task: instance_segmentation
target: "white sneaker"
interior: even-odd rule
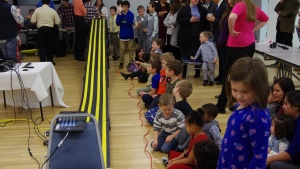
[[[162,157],[162,158],[163,163],[166,167],[168,163],[168,158],[166,157]]]

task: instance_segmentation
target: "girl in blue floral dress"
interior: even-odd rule
[[[266,162],[268,150],[268,139],[270,135],[270,128],[271,124],[269,114],[266,109],[269,92],[269,87],[266,68],[262,61],[248,57],[244,57],[237,60],[232,66],[228,74],[228,78],[226,82],[226,92],[230,103],[237,102],[237,104],[234,111],[228,120],[225,134],[222,142],[220,154],[218,162],[218,169],[262,169],[266,168]]]

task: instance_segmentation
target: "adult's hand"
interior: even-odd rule
[[[207,16],[206,19],[210,22],[214,22],[215,21],[215,17],[213,16]]]
[[[238,35],[241,33],[234,30],[231,32],[229,33],[234,37],[238,36]]]
[[[199,22],[199,18],[195,16],[192,16],[190,20],[190,22]]]

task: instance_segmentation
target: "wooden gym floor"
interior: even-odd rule
[[[153,128],[145,126],[141,127],[142,123],[139,118],[139,113],[140,109],[137,105],[139,100],[129,96],[129,89],[133,87],[130,80],[125,80],[120,76],[118,66],[118,61],[112,61],[110,56],[109,84],[108,95],[110,122],[111,129],[110,132],[111,168],[116,169],[142,169],[151,168],[150,160],[144,151],[145,143],[143,136],[150,130],[149,134],[146,137],[149,144],[146,148],[152,155],[152,168],[157,169],[164,169],[165,167],[162,163],[161,157],[168,155],[152,151],[149,145],[153,140]],[[29,156],[28,149],[28,131],[27,121],[19,120],[14,123],[0,128],[0,169],[29,169],[38,168],[37,162]],[[39,126],[41,133],[49,129],[51,119],[61,111],[78,110],[82,92],[82,87],[83,83],[82,78],[84,74],[83,70],[85,63],[73,59],[73,54],[62,58],[53,58],[56,63],[55,68],[63,85],[65,93],[63,99],[66,104],[71,108],[53,107],[43,107],[45,119]],[[188,74],[188,78],[193,84],[194,89],[192,95],[187,99],[194,110],[206,103],[216,103],[217,101],[214,96],[220,94],[221,86],[212,86],[202,87],[202,77],[195,79],[193,77],[194,71],[192,65]],[[45,156],[47,153],[47,147],[44,146],[42,141],[34,132],[32,123],[30,126],[30,132],[31,136],[29,146],[33,155],[41,165],[45,160]],[[4,104],[0,104],[0,120],[14,118],[14,110],[12,106],[8,106],[5,110]],[[227,119],[231,113],[227,108],[227,113],[218,115],[217,120],[220,124],[223,134],[225,130]],[[135,90],[146,85],[141,84],[135,79],[131,81],[135,86],[130,92],[132,96],[136,96]],[[271,85],[276,70],[276,68],[268,68],[269,74],[269,81]],[[39,60],[37,56],[27,56],[22,62],[35,62]],[[25,111],[21,112],[17,107],[16,114],[18,119],[26,119]],[[33,119],[38,118],[40,114],[39,109],[32,109],[33,115]],[[142,108],[141,115],[145,125],[146,123],[143,117],[143,113],[147,110]],[[299,87],[299,81],[294,80],[297,89]],[[267,65],[275,61],[266,61]]]

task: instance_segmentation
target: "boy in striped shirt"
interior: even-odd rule
[[[155,117],[153,127],[154,125],[154,140],[151,144],[151,148],[152,147],[154,151],[161,151],[164,153],[168,153],[172,150],[175,150],[178,145],[178,141],[175,138],[179,133],[182,128],[185,128],[185,118],[184,114],[180,111],[174,108],[174,104],[175,102],[174,97],[170,94],[164,93],[166,94],[161,95],[159,99],[159,106],[160,108],[157,113]]]

